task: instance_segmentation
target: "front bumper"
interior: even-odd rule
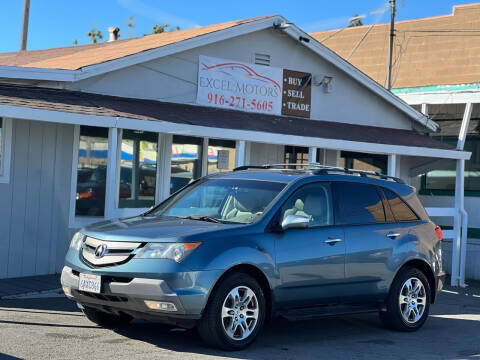
[[[61,280],[62,286],[70,288],[70,293],[65,295],[80,305],[92,307],[102,311],[113,313],[124,313],[136,318],[172,324],[184,327],[192,327],[199,318],[208,298],[209,291],[213,285],[216,274],[209,272],[195,272],[188,275],[198,280],[198,284],[202,283],[208,286],[196,286],[190,281],[190,288],[174,289],[163,279],[136,277],[128,277],[124,275],[114,276],[110,273],[94,272],[88,269],[74,269],[66,265],[62,271]],[[100,294],[79,291],[79,272],[92,273],[102,276],[102,286]],[[169,302],[174,304],[178,311],[168,311],[152,309],[145,304],[145,300]],[[181,273],[177,275],[182,277]]]

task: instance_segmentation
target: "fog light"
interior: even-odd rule
[[[72,296],[71,292],[71,288],[66,286],[63,286],[62,288],[64,293],[66,294],[64,295],[71,296]]]
[[[147,307],[151,309],[156,310],[168,311],[172,312],[177,311],[175,304],[168,302],[163,302],[144,300],[146,301],[144,301]]]

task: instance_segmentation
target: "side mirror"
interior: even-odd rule
[[[282,221],[281,226],[283,230],[292,229],[303,229],[308,228],[309,224],[309,220],[307,217],[296,215],[289,215]]]

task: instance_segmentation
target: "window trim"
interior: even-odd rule
[[[13,122],[11,118],[2,118],[2,137],[0,140],[0,152],[2,155],[2,162],[0,165],[0,184],[8,184],[10,181],[11,161],[12,153],[12,134]]]

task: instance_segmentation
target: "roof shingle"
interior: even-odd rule
[[[181,30],[148,35],[136,38],[88,45],[41,50],[6,53],[0,54],[0,65],[8,66],[29,67],[51,69],[76,70],[84,67],[109,61],[179,42],[193,38],[258,20],[270,17],[272,16],[259,17],[206,26],[185,30]]]
[[[480,82],[480,3],[454,6],[452,14],[449,15],[395,22],[396,34],[393,58],[394,62],[392,77],[393,88],[401,88],[440,85],[468,84]],[[371,26],[362,26],[314,33],[310,35],[353,64],[380,84],[385,85],[387,69],[389,33],[389,24],[380,24],[374,26],[351,57],[347,59],[352,50]]]

